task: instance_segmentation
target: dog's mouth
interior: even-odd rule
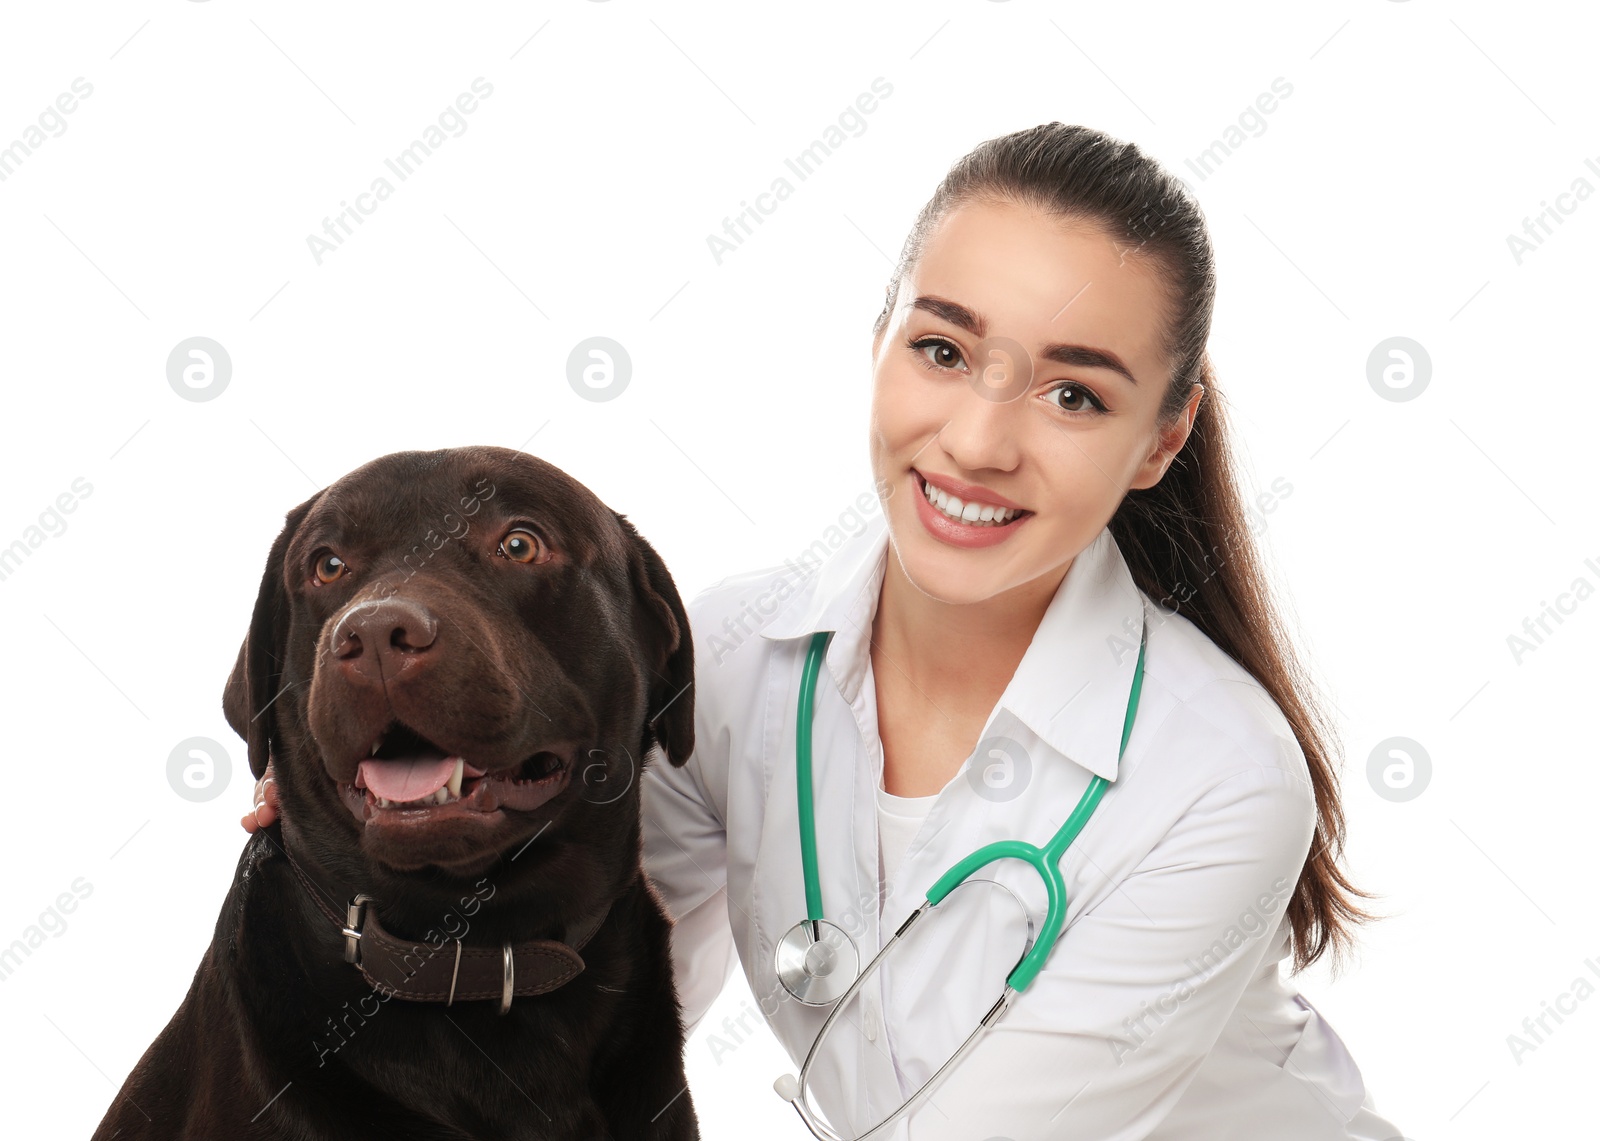
[[[371,745],[369,753],[359,763],[354,780],[336,782],[342,798],[358,822],[418,823],[447,818],[481,818],[501,810],[532,811],[547,803],[565,788],[573,766],[574,746],[565,742],[536,751],[516,766],[490,772],[445,749],[398,720],[393,722]]]

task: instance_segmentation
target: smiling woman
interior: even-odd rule
[[[998,1136],[1154,1141],[1266,1137],[1391,1140],[1400,1131],[1378,1115],[1350,1053],[1283,973],[1347,948],[1365,913],[1338,864],[1344,829],[1331,738],[1281,625],[1258,563],[1207,349],[1216,282],[1205,218],[1184,185],[1134,146],[1084,127],[1050,123],[985,142],[955,164],[914,222],[873,327],[869,456],[883,511],[802,584],[756,636],[714,656],[705,646],[774,575],[772,567],[727,577],[687,604],[697,646],[696,749],[683,769],[645,772],[645,866],[673,915],[677,976],[691,1030],[718,993],[731,946],[798,1073],[775,1084],[820,1139],[878,1137],[904,1116],[912,1141]],[[1004,889],[950,890],[973,873]],[[931,906],[955,917],[918,923]]]

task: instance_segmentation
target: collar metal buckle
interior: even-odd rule
[[[344,959],[347,963],[357,964],[359,960],[359,944],[362,934],[361,929],[364,905],[375,898],[365,893],[359,893],[347,904],[347,920],[342,932],[346,940]]]

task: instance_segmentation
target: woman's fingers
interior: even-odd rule
[[[255,786],[252,811],[241,818],[241,823],[247,832],[253,833],[259,827],[269,826],[277,819],[279,814],[274,770],[270,761]]]

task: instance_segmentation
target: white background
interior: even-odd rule
[[[1416,1139],[1567,1135],[1592,1113],[1600,999],[1583,997],[1520,1062],[1506,1039],[1600,967],[1592,856],[1597,752],[1591,724],[1600,602],[1586,597],[1519,663],[1506,640],[1581,578],[1600,586],[1600,540],[1588,463],[1598,414],[1592,341],[1598,200],[1561,199],[1572,213],[1519,264],[1506,239],[1580,178],[1600,187],[1592,17],[1579,6],[1390,3],[1093,6],[981,2],[905,4],[246,4],[217,2],[8,6],[0,25],[0,147],[23,134],[81,76],[93,92],[0,182],[5,401],[0,547],[20,539],[80,476],[93,490],[0,586],[9,782],[0,803],[0,947],[21,937],[79,876],[93,891],[0,985],[0,1097],[13,1135],[86,1137],[189,986],[234,871],[252,782],[219,700],[284,511],[365,460],[391,451],[482,443],[526,447],[581,478],[658,546],[687,597],[720,577],[794,556],[870,482],[865,445],[870,325],[908,225],[950,163],[983,139],[1057,118],[1135,141],[1197,189],[1219,254],[1220,294],[1212,346],[1252,493],[1290,482],[1261,538],[1307,659],[1339,709],[1351,873],[1392,917],[1365,930],[1361,960],[1335,981],[1320,966],[1297,980],[1350,1046],[1383,1111]],[[738,973],[688,1048],[692,1090],[708,1138],[805,1136],[769,1084],[789,1063],[764,1031],[715,1060],[707,1036],[752,1001]],[[717,263],[706,242],[881,76],[894,91],[741,247]],[[568,385],[567,354],[597,334],[622,343],[634,367],[623,396],[595,403]],[[167,783],[168,753],[191,735],[223,743],[232,777],[217,799],[193,804]],[[225,346],[233,376],[216,400],[183,400],[166,381],[168,353],[194,335]],[[1368,782],[1368,754],[1394,735],[1413,739],[1431,759],[1432,781],[1414,800],[1390,802]],[[1368,354],[1395,335],[1424,346],[1432,382],[1413,400],[1384,399],[1368,382]],[[478,78],[494,93],[403,183],[384,168]],[[1294,91],[1205,179],[1188,166],[1281,76]],[[396,191],[318,265],[306,238],[385,173]]]

